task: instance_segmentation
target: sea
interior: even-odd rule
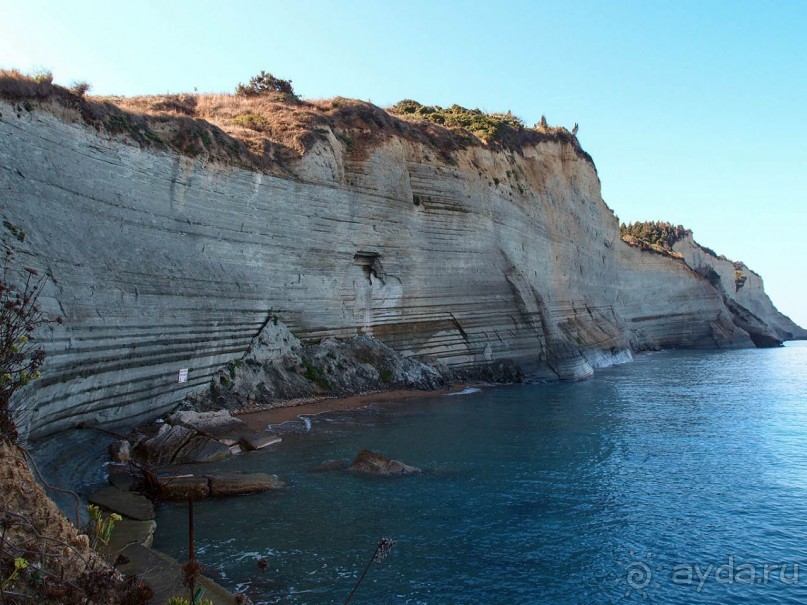
[[[807,602],[807,342],[796,342],[780,348],[719,351],[666,351],[639,355],[633,362],[598,371],[593,378],[582,382],[471,388],[452,396],[440,395],[303,418],[282,426],[283,442],[264,451],[237,456],[220,464],[220,469],[275,473],[289,484],[284,491],[198,502],[195,506],[196,555],[208,575],[229,589],[245,592],[254,603],[337,604],[360,604],[587,604],[610,603],[800,604]],[[353,458],[364,447],[422,469],[422,475],[370,478],[345,471],[314,471],[322,461]],[[187,560],[188,510],[186,504],[162,504],[158,509],[155,547],[181,560]],[[381,538],[395,542],[385,559],[372,561]]]

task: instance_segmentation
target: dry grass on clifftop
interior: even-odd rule
[[[429,146],[442,161],[453,164],[455,151],[471,146],[485,146],[519,152],[526,146],[546,141],[557,141],[570,144],[581,158],[594,164],[570,132],[563,128],[542,127],[526,128],[516,119],[504,114],[488,114],[455,106],[447,109],[431,108],[431,112],[407,113],[400,104],[386,110],[367,102],[342,98],[307,101],[284,93],[268,93],[250,96],[227,94],[185,94],[130,97],[86,97],[45,79],[27,76],[16,71],[0,71],[0,96],[16,103],[18,111],[31,111],[39,107],[58,112],[60,108],[79,114],[84,121],[100,130],[129,137],[143,146],[174,150],[189,156],[232,163],[252,169],[275,171],[310,150],[316,142],[335,135],[346,153],[361,159],[376,145],[392,137],[399,137]]]

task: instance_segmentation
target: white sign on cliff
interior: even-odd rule
[[[179,372],[178,377],[178,381],[179,383],[183,383],[187,382],[188,376],[188,369],[180,369]]]

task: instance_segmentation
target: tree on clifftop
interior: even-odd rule
[[[241,83],[236,87],[236,94],[242,96],[256,96],[273,93],[279,93],[291,96],[297,98],[292,86],[291,80],[285,80],[278,78],[262,70],[259,74],[251,78],[248,84],[245,85]]]

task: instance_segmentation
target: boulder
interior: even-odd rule
[[[171,414],[167,419],[168,423],[175,426],[181,426],[192,429],[196,431],[217,435],[221,433],[234,431],[243,428],[245,424],[242,420],[234,417],[226,410],[207,412],[181,411]]]
[[[173,461],[176,454],[196,433],[192,430],[182,426],[176,426],[162,425],[156,436],[145,440],[138,444],[135,451],[137,456],[157,466],[169,464]]]
[[[108,448],[109,455],[112,461],[119,463],[126,463],[130,461],[132,457],[131,450],[131,444],[126,440],[120,440],[111,443]]]
[[[259,333],[252,341],[245,356],[245,360],[261,363],[269,361],[281,361],[302,347],[300,340],[292,333],[284,323],[279,321],[276,316],[271,316]]]
[[[137,481],[127,467],[114,466],[114,467],[108,468],[108,480],[110,484],[120,490],[125,491],[130,491]]]
[[[349,469],[353,471],[365,474],[389,476],[387,475],[404,475],[422,473],[421,469],[408,465],[396,460],[387,458],[377,453],[365,449],[359,452]]]
[[[155,520],[138,521],[127,519],[123,519],[115,524],[108,543],[100,548],[102,555],[110,562],[114,562],[118,554],[132,544],[138,544],[147,547],[151,547],[153,540],[153,536],[157,526]]]
[[[217,462],[228,458],[231,454],[230,448],[226,445],[208,437],[197,435],[188,440],[176,453],[172,461],[175,464],[204,463]]]
[[[285,487],[285,483],[278,479],[277,475],[271,475],[264,473],[227,473],[223,474],[212,475],[208,477],[210,484],[210,494],[215,497],[226,496],[239,495],[278,489]]]
[[[195,476],[169,476],[159,478],[160,488],[160,498],[164,500],[186,500],[188,496],[192,496],[196,499],[207,498],[210,494],[209,480],[205,477]]]
[[[152,520],[156,517],[152,502],[142,495],[131,491],[123,491],[112,486],[108,486],[100,489],[89,497],[88,501],[112,512],[116,512],[123,516],[131,519],[143,521]]]
[[[266,432],[258,432],[256,433],[245,434],[240,437],[239,444],[243,451],[250,451],[259,450],[282,441],[281,437],[275,434]]]

